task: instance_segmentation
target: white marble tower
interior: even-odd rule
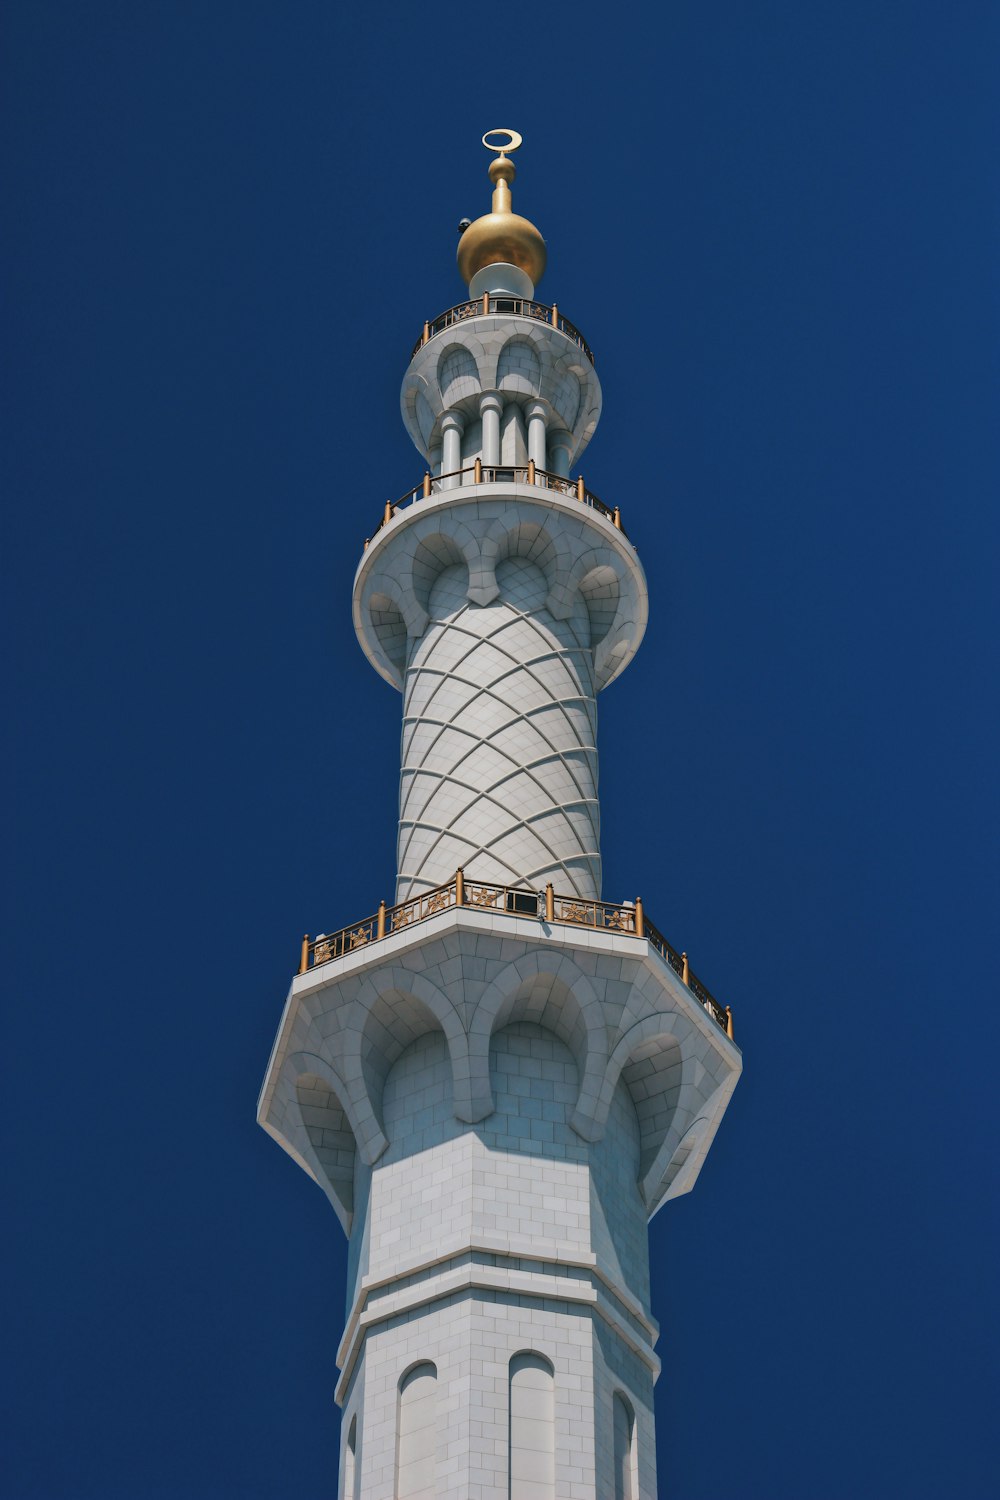
[[[404,696],[396,903],[338,932],[305,941],[261,1091],[258,1120],[326,1193],[350,1241],[346,1326],[337,1357],[343,1422],[338,1496],[355,1500],[657,1500],[653,1389],[659,1367],[650,1296],[646,1222],[665,1200],[691,1190],[742,1067],[728,1010],[721,1008],[635,902],[601,900],[596,695],[631,662],[648,613],[645,577],[618,515],[570,476],[598,424],[602,396],[588,345],[557,308],[534,300],[546,257],[541,234],[511,209],[515,132],[489,131],[493,210],[463,230],[458,253],[469,299],[424,326],[402,384],[402,417],[427,466],[423,481],[385,512],[359,563],[354,588],[354,628],[371,665]]]

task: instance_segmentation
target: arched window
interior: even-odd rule
[[[635,1434],[635,1418],[633,1408],[621,1393],[616,1392],[613,1399],[614,1449],[614,1500],[638,1500],[638,1473]]]
[[[524,1352],[513,1356],[509,1369],[509,1500],[555,1500],[555,1426],[554,1371],[549,1361],[534,1353]]]
[[[343,1500],[358,1500],[358,1496],[357,1445],[357,1415],[351,1421],[346,1442],[344,1475]]]
[[[436,1500],[436,1394],[437,1370],[432,1362],[424,1362],[410,1369],[400,1382],[398,1402],[396,1484],[396,1500]]]

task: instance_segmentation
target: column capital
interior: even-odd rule
[[[461,412],[453,409],[442,414],[440,421],[441,432],[456,431],[460,434],[464,432],[466,420]]]
[[[543,400],[535,398],[526,404],[525,411],[525,416],[528,421],[539,418],[547,422],[550,409],[548,403]]]
[[[481,415],[488,413],[502,414],[504,403],[502,396],[497,391],[487,391],[480,396],[480,411]]]

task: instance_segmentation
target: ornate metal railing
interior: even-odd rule
[[[494,315],[503,315],[524,317],[556,328],[572,340],[584,353],[593,366],[594,362],[593,352],[576,326],[560,313],[556,304],[549,306],[533,300],[509,295],[485,294],[483,296],[452,307],[431,321],[425,322],[422,334],[412,350],[411,359],[433,337],[451,327],[475,317]]]
[[[610,507],[585,487],[582,475],[573,480],[538,467],[530,459],[526,465],[501,466],[485,465],[478,459],[472,465],[435,476],[427,472],[419,485],[408,491],[395,502],[386,502],[381,519],[370,537],[365,539],[364,546],[368,546],[373,537],[401,510],[430,497],[467,484],[508,482],[520,483],[542,488],[575,500],[596,510],[607,518],[626,536],[618,507]]]
[[[303,937],[299,973],[304,973],[454,907],[485,910],[511,916],[530,917],[548,923],[559,923],[645,939],[689,989],[723,1031],[733,1039],[732,1007],[721,1005],[690,968],[686,953],[676,951],[645,915],[641,898],[632,903],[614,903],[556,894],[550,882],[542,892],[473,880],[459,870],[451,881],[391,907],[383,901],[374,915],[332,934],[318,934],[315,938]]]

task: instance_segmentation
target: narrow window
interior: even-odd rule
[[[357,1436],[357,1419],[356,1414],[351,1421],[346,1444],[343,1494],[344,1500],[358,1500],[357,1493],[357,1465],[356,1458]]]
[[[633,1408],[622,1395],[616,1392],[613,1399],[614,1443],[614,1500],[638,1500],[637,1458],[635,1436],[635,1420]]]
[[[400,1383],[398,1403],[396,1500],[436,1500],[436,1414],[435,1410],[437,1371],[433,1363],[425,1362],[409,1370]]]
[[[511,1360],[509,1370],[509,1500],[555,1500],[555,1432],[554,1371],[549,1361],[534,1353],[520,1353]]]

